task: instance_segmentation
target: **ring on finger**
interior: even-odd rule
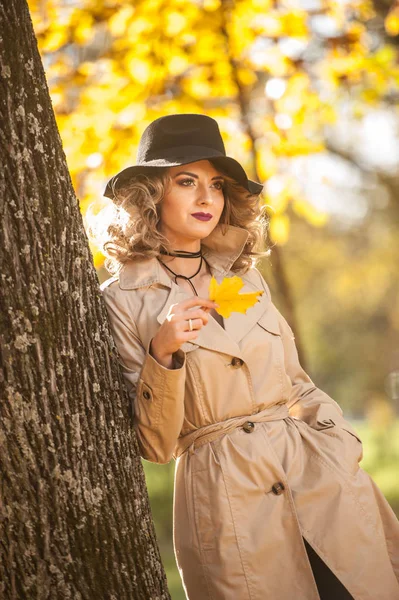
[[[188,319],[189,327],[189,331],[193,331],[192,319]]]

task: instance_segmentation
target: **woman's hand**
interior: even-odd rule
[[[208,323],[210,310],[219,306],[209,299],[194,296],[171,306],[165,320],[152,340],[150,347],[150,354],[163,366],[167,368],[171,368],[173,364],[173,353],[177,351],[183,343],[197,338],[199,330]],[[190,331],[189,322],[191,318],[192,326],[192,331]]]

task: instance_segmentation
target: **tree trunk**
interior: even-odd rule
[[[79,208],[71,183],[26,2],[22,0],[0,0],[0,136],[1,282],[0,305],[1,398],[0,409],[0,598],[5,599],[118,599],[170,599],[156,539],[141,462],[129,412],[126,391],[116,358],[116,352]]]

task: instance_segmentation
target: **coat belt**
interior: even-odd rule
[[[186,451],[193,453],[196,447],[200,447],[206,443],[214,440],[233,429],[242,426],[249,421],[253,423],[280,420],[284,419],[290,416],[286,402],[267,407],[267,408],[257,413],[245,416],[239,416],[228,419],[224,421],[214,423],[195,430],[184,436],[178,438],[173,456],[176,459]]]

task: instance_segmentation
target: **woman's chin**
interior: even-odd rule
[[[195,238],[201,240],[207,238],[213,231],[215,229],[216,225],[212,226],[209,226],[205,228],[204,228],[200,231],[197,232]]]
[[[210,235],[217,225],[217,221],[213,221],[203,222],[198,221],[198,226],[197,224],[193,226],[191,223],[189,227],[182,227],[175,231],[163,232],[166,237],[171,238],[182,240],[181,241],[182,244],[185,239],[188,242],[204,239]]]
[[[202,221],[198,220],[198,225],[193,226],[195,227],[190,227],[190,229],[194,232],[198,234],[201,238],[207,236],[214,230],[218,223],[216,219],[212,219],[211,221]]]

